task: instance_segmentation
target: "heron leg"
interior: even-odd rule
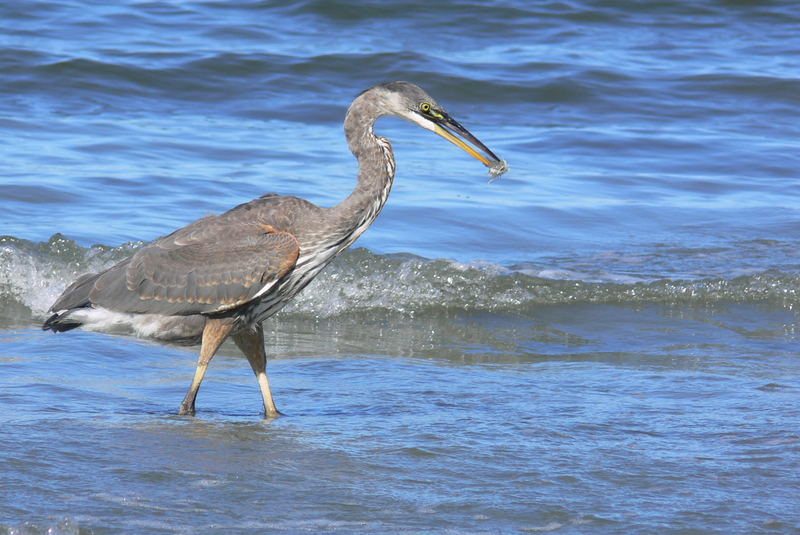
[[[263,400],[265,416],[268,418],[273,418],[282,414],[277,409],[273,399],[266,371],[266,356],[264,346],[264,338],[262,325],[258,324],[252,329],[245,329],[232,336],[234,341],[247,358],[257,378]]]
[[[204,377],[209,363],[220,346],[230,332],[234,325],[232,320],[226,318],[224,319],[208,319],[203,331],[201,348],[197,366],[190,388],[180,406],[179,415],[195,414],[195,401],[201,383]]]

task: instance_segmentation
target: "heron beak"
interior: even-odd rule
[[[434,119],[435,125],[434,132],[459,147],[466,152],[483,163],[486,166],[493,169],[498,167],[502,162],[491,150],[459,123],[444,113],[441,118]],[[471,143],[471,147],[467,142]],[[478,148],[483,154],[477,150]]]

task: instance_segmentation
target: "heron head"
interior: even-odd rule
[[[381,90],[381,100],[386,114],[393,115],[403,118],[437,134],[454,144],[487,166],[492,178],[496,178],[508,170],[506,162],[498,157],[484,144],[444,110],[434,99],[418,86],[409,82],[399,81],[379,85],[372,88]]]

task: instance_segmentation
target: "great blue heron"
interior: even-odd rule
[[[373,222],[387,200],[396,170],[390,141],[374,134],[374,122],[383,115],[404,118],[447,139],[489,167],[493,177],[506,171],[505,163],[449,115],[422,88],[407,82],[392,82],[374,86],[356,97],[347,112],[344,125],[348,146],[359,162],[358,183],[353,192],[339,205],[325,209],[297,197],[268,194],[218,215],[205,217],[147,245],[128,258],[101,273],[85,274],[68,287],[49,310],[55,313],[44,322],[43,329],[61,332],[82,326],[92,330],[111,332],[122,330],[164,341],[202,343],[197,366],[190,388],[180,406],[180,414],[194,414],[196,396],[211,359],[223,341],[230,335],[248,360],[258,380],[267,418],[279,415],[268,384],[262,322],[282,308]]]

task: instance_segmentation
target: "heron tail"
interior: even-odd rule
[[[65,332],[80,327],[82,323],[74,320],[70,321],[70,312],[76,309],[71,309],[54,314],[47,319],[42,326],[42,330],[51,330],[54,332]]]
[[[55,302],[49,310],[55,313],[45,321],[42,327],[43,330],[51,330],[54,332],[64,332],[81,326],[82,322],[75,318],[71,318],[72,313],[77,310],[92,306],[89,296],[95,282],[100,274],[91,273],[82,276],[69,286]]]

